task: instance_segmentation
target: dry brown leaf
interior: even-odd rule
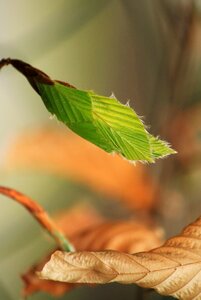
[[[113,156],[109,154],[76,135],[61,128],[56,129],[50,128],[44,128],[37,131],[29,131],[18,138],[15,144],[11,148],[7,158],[7,167],[22,167],[26,166],[33,168],[44,169],[61,175],[70,177],[75,180],[82,182],[95,190],[103,193],[108,196],[124,201],[131,208],[147,211],[151,210],[156,203],[156,199],[159,193],[159,189],[149,174],[146,166],[141,164],[134,166],[116,155]]]
[[[96,251],[104,249],[110,249],[124,251],[131,253],[138,251],[145,251],[161,245],[162,241],[162,235],[163,231],[159,228],[152,228],[138,222],[130,221],[121,221],[105,222],[101,224],[95,224],[93,225],[91,220],[91,226],[86,229],[82,229],[74,231],[70,223],[69,230],[68,228],[69,220],[72,220],[71,216],[75,216],[76,221],[76,209],[73,214],[71,211],[65,225],[65,218],[63,215],[61,224],[63,224],[66,232],[77,250],[85,250]],[[49,256],[36,266],[32,267],[27,273],[22,276],[25,286],[23,295],[28,296],[38,291],[45,291],[55,296],[59,296],[76,287],[76,284],[70,284],[59,282],[48,281],[41,280],[37,277],[36,272],[42,269],[45,264],[50,258]],[[78,219],[78,224],[81,224]],[[76,225],[76,222],[72,223]]]
[[[47,280],[42,280],[36,276],[36,272],[39,271],[39,267],[41,266],[41,268],[42,268],[45,262],[44,262],[40,265],[34,266],[25,274],[24,273],[21,277],[24,283],[24,287],[22,293],[23,297],[26,298],[37,292],[42,291],[40,292],[45,292],[52,295],[53,296],[61,296],[79,285],[70,283],[72,284]]]
[[[126,284],[129,283],[135,283],[142,287],[155,289],[159,293],[163,295],[170,295],[180,299],[188,300],[192,299],[196,300],[201,299],[201,217],[185,228],[181,234],[166,241],[164,245],[160,247],[147,252],[143,252],[132,255],[115,251],[91,252],[79,252],[69,253],[57,251],[52,255],[51,259],[45,266],[40,274],[41,278],[54,280],[63,282],[80,283],[102,283],[117,282]]]

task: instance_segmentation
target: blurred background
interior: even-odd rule
[[[0,184],[15,188],[36,200],[53,216],[57,215],[60,225],[68,227],[67,232],[72,233],[72,222],[78,231],[102,218],[117,220],[133,220],[162,228],[166,237],[176,234],[186,225],[200,215],[201,167],[201,0],[179,0],[115,0],[86,0],[50,1],[0,0],[0,58],[9,57],[21,59],[44,71],[53,78],[66,81],[81,89],[92,89],[99,94],[109,96],[113,93],[124,104],[129,100],[131,105],[150,127],[149,131],[170,142],[178,154],[159,161],[153,165],[141,165],[133,166],[118,158],[110,156],[72,133],[60,123],[50,117],[39,97],[22,76],[9,66],[0,71]],[[0,299],[20,299],[23,285],[20,275],[24,274],[32,265],[36,264],[55,247],[54,243],[42,230],[23,208],[0,195]],[[60,296],[60,299],[123,299],[169,299],[153,292],[145,291],[132,285],[124,286],[113,284],[104,286],[90,287],[80,287]],[[43,291],[29,295],[32,300],[56,298]]]

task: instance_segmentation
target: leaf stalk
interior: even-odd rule
[[[25,207],[25,209],[29,211],[31,214],[43,228],[53,237],[60,248],[68,252],[75,251],[74,247],[65,236],[63,233],[40,205],[27,196],[17,191],[17,190],[2,186],[0,186],[0,194],[4,195],[14,200],[18,203]]]

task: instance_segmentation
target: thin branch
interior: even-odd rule
[[[11,62],[10,58],[6,58],[8,59],[4,59],[0,60],[0,69],[5,66],[10,64]]]
[[[4,195],[10,198],[11,198],[26,208],[42,227],[46,229],[46,230],[55,240],[59,247],[65,251],[74,251],[74,248],[61,231],[40,205],[25,195],[13,189],[6,187],[0,186],[0,194]]]

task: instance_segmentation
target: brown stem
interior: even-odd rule
[[[5,59],[0,60],[0,69],[5,66],[10,64],[11,63],[11,59],[9,58]]]
[[[25,207],[31,214],[48,232],[55,240],[59,247],[66,251],[74,251],[74,248],[61,231],[51,219],[41,206],[36,202],[31,199],[25,195],[13,189],[6,187],[0,186],[0,194],[2,194],[10,198],[11,198]]]

